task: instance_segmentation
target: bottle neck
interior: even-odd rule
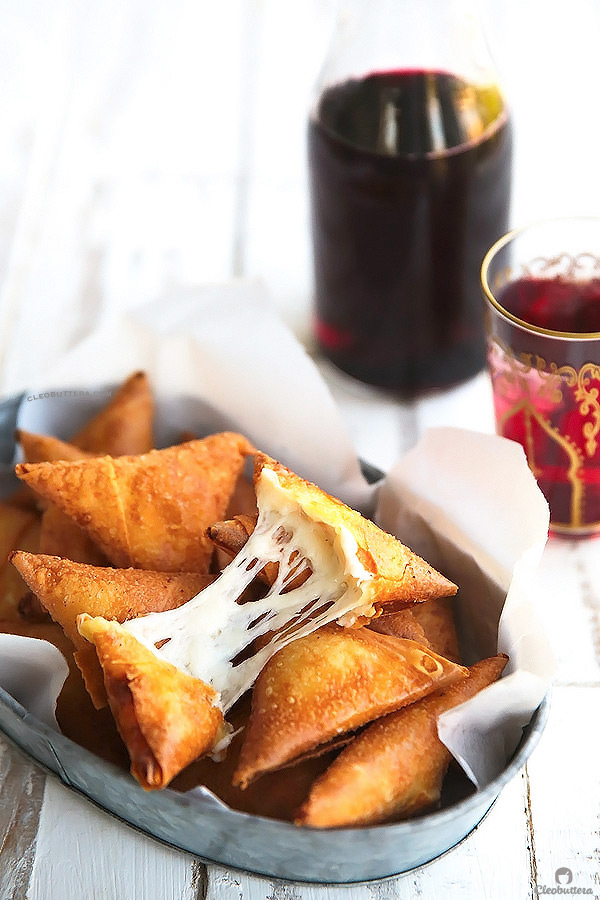
[[[355,0],[351,3],[343,5],[338,28],[320,79],[321,85],[352,77],[359,78],[374,72],[417,70],[444,72],[455,75],[475,85],[498,85],[498,76],[485,37],[480,15],[478,0]]]

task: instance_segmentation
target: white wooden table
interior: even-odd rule
[[[172,289],[241,277],[260,277],[266,282],[286,321],[302,339],[309,340],[310,276],[304,153],[305,118],[312,84],[333,22],[334,2],[309,0],[297,5],[275,0],[169,0],[55,0],[0,0],[0,364],[0,392],[13,393],[114,311],[133,308]],[[422,870],[380,883],[348,888],[280,884],[203,863],[123,826],[56,782],[0,738],[0,900],[196,900],[300,900],[400,898],[532,897],[556,886],[555,871],[564,866],[573,872],[573,885],[600,897],[598,736],[600,715],[600,540],[578,543],[550,542],[543,559],[535,598],[559,663],[548,727],[528,765],[505,790],[481,826],[458,848]],[[598,76],[597,46],[600,24],[596,0],[573,0],[568,5],[531,0],[489,3],[484,8],[513,109],[517,135],[514,223],[549,214],[600,212],[600,181],[595,174],[600,118],[588,109]],[[385,468],[430,424],[453,424],[487,430],[492,428],[489,389],[485,375],[451,392],[411,404],[399,404],[347,384],[323,366],[361,456]]]

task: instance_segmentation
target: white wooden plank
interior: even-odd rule
[[[14,391],[112,311],[129,309],[157,297],[170,287],[222,280],[232,274],[235,192],[237,179],[240,84],[241,1],[209,7],[183,0],[167,5],[137,0],[100,6],[74,0],[65,0],[62,20],[59,15],[44,74],[44,108],[35,124],[40,163],[30,171],[27,193],[0,305],[6,355],[3,391]]]
[[[591,539],[580,541],[570,541],[559,538],[549,538],[538,573],[532,599],[550,641],[557,663],[556,682],[560,684],[589,684],[600,683],[600,586],[597,578],[600,567],[600,541]]]
[[[68,898],[83,898],[90,900],[197,900],[199,886],[203,879],[203,868],[192,856],[169,848],[125,826],[49,776],[47,781],[38,834],[38,849],[31,878],[28,900],[64,900]]]
[[[598,776],[598,724],[600,720],[600,692],[597,686],[556,687],[553,696],[551,713],[545,733],[527,766],[530,786],[530,802],[534,831],[534,851],[538,886],[557,887],[556,872],[563,867],[571,870],[573,878],[570,887],[590,891],[597,899],[600,894],[600,851],[598,841],[598,811],[600,807],[600,780]]]
[[[0,736],[0,897],[12,900],[25,900],[35,858],[37,832],[44,791],[45,776],[42,770],[27,758],[13,745]]]

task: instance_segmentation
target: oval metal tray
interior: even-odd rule
[[[64,783],[125,822],[173,846],[192,853],[206,861],[282,879],[331,884],[369,881],[405,872],[430,861],[456,845],[474,829],[488,811],[504,786],[514,777],[530,756],[545,726],[550,701],[548,695],[533,716],[514,755],[501,774],[483,789],[448,807],[405,822],[362,828],[312,829],[232,810],[200,788],[184,794],[170,789],[146,793],[129,774],[104,761],[35,718],[0,687],[0,731]],[[7,475],[14,453],[13,435],[20,397],[0,402],[0,461]],[[379,473],[373,469],[366,474],[374,481]]]

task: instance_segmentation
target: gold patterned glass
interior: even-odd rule
[[[482,264],[482,284],[487,303],[488,362],[492,380],[497,432],[520,443],[550,507],[551,532],[577,537],[600,534],[600,218],[551,219],[508,234],[491,247]]]

